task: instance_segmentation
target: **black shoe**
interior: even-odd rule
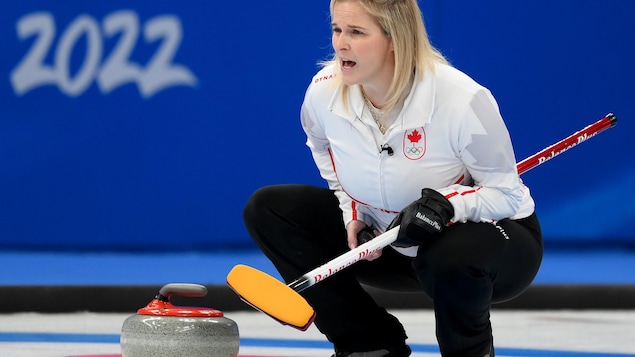
[[[330,357],[407,357],[411,355],[411,350],[408,345],[403,345],[393,349],[383,349],[371,351],[363,352],[345,352],[341,351],[334,354]]]

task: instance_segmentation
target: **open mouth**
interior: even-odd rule
[[[355,66],[356,64],[356,62],[347,60],[342,60],[342,67],[345,68],[351,68]]]

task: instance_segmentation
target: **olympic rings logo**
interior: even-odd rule
[[[409,130],[404,133],[403,142],[403,152],[404,156],[411,160],[416,160],[420,159],[425,155],[426,151],[426,133],[424,127],[420,127]]]

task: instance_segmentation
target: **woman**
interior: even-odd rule
[[[399,240],[392,246],[302,292],[316,312],[316,326],[334,344],[335,356],[407,356],[411,353],[402,323],[374,302],[360,284],[403,291],[423,290],[434,302],[437,339],[443,356],[494,356],[492,331],[489,316],[491,304],[512,299],[525,290],[537,273],[542,257],[542,238],[532,198],[518,176],[512,144],[496,102],[489,91],[450,65],[430,44],[416,0],[331,0],[333,58],[313,77],[301,109],[301,119],[313,157],[322,177],[328,182],[329,189],[305,185],[279,185],[260,188],[247,203],[244,214],[246,226],[254,240],[288,282],[356,246],[359,231],[373,227],[375,235],[399,224]]]

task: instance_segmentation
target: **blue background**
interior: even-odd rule
[[[316,62],[330,54],[330,31],[327,1],[176,2],[114,1],[99,3],[73,1],[53,2],[27,0],[0,4],[0,249],[109,250],[207,250],[254,247],[242,225],[242,209],[250,194],[261,185],[296,182],[324,185],[312,161],[299,122],[299,109],[306,87],[317,68]],[[635,174],[632,119],[635,113],[635,21],[635,2],[619,0],[503,1],[420,1],[432,42],[460,69],[488,87],[497,98],[513,139],[518,161],[612,112],[619,118],[618,126],[522,176],[536,199],[547,245],[635,246],[633,192]],[[15,29],[21,17],[39,11],[51,13],[57,29],[43,64],[53,66],[61,37],[80,14],[91,16],[99,26],[110,13],[128,9],[138,14],[140,30],[159,15],[174,15],[180,22],[183,34],[172,63],[188,68],[197,78],[196,86],[174,85],[145,98],[134,83],[126,84],[104,94],[94,82],[77,96],[68,96],[55,84],[39,86],[19,96],[11,85],[10,74],[33,47],[34,37],[20,40]],[[143,66],[160,47],[160,41],[146,41],[140,36],[129,59]],[[81,36],[73,47],[69,69],[73,75],[83,64],[88,40]],[[104,60],[113,51],[120,38],[102,35]]]

